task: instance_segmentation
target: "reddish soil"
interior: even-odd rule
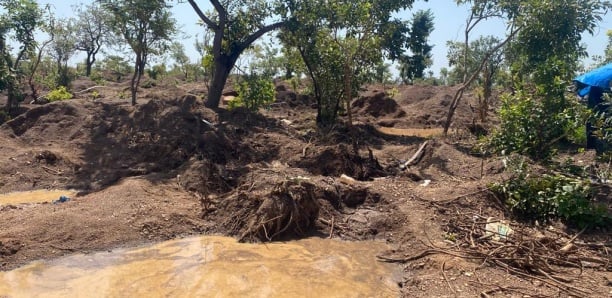
[[[100,96],[93,98],[92,90],[78,94],[76,99],[43,105],[22,105],[23,113],[0,126],[0,193],[48,188],[80,190],[79,196],[63,204],[25,204],[0,206],[0,270],[9,270],[34,260],[55,258],[66,254],[107,250],[199,234],[220,234],[233,236],[243,241],[281,240],[307,236],[335,237],[350,240],[378,239],[386,241],[393,249],[380,255],[404,267],[404,277],[398,282],[405,297],[565,296],[573,290],[546,281],[541,274],[522,275],[505,268],[450,252],[458,248],[461,231],[451,229],[465,221],[484,226],[485,218],[507,219],[509,215],[501,203],[486,191],[487,184],[504,178],[501,158],[476,156],[470,149],[476,139],[468,132],[475,121],[469,94],[460,106],[448,138],[384,134],[380,127],[412,129],[438,128],[442,125],[454,91],[453,87],[401,86],[395,98],[388,97],[381,86],[370,86],[353,104],[354,127],[350,129],[340,125],[329,131],[316,130],[313,102],[307,97],[297,95],[285,86],[278,88],[278,101],[269,110],[256,114],[241,109],[213,111],[204,107],[201,99],[206,91],[197,84],[163,84],[142,90],[138,105],[132,107],[121,95],[127,85],[118,83],[97,89]],[[610,297],[610,265],[594,262],[569,283],[592,297]],[[579,252],[598,260],[610,249],[610,231],[598,230],[580,235],[574,241],[582,245]],[[579,231],[557,224],[540,228],[529,223],[510,221],[515,230],[545,233],[549,230],[557,231],[559,241],[566,241]],[[400,161],[408,160],[427,139],[427,143],[421,158],[404,170],[399,167]],[[81,79],[74,85],[77,92],[94,84]],[[342,173],[358,180],[341,179]]]

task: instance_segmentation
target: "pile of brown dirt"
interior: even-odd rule
[[[295,90],[291,90],[286,84],[277,84],[275,89],[276,93],[276,104],[286,104],[290,107],[307,106],[312,106],[315,102],[313,98],[307,95],[302,94],[298,94]]]
[[[349,149],[348,145],[341,144],[334,146],[318,146],[312,154],[307,158],[303,158],[291,163],[292,166],[304,169],[313,175],[317,175],[337,177],[344,174],[359,180],[369,180],[373,178],[386,176],[387,174],[379,163],[370,151],[368,157],[362,157],[359,153]]]
[[[377,118],[382,117],[399,118],[405,116],[406,112],[402,109],[394,99],[388,96],[385,92],[379,91],[367,96],[362,96],[352,103],[353,113],[358,114],[371,116]]]
[[[393,87],[398,89],[398,94],[391,98],[386,97],[385,92],[389,92],[390,87],[383,88],[379,86],[370,86],[368,90],[363,91],[360,98],[353,103],[355,120],[367,123],[375,123],[380,126],[399,128],[429,128],[442,127],[446,121],[446,117],[453,97],[456,91],[456,87],[448,86],[407,85]],[[466,93],[460,102],[453,118],[451,128],[457,130],[469,130],[477,122],[475,108],[477,104],[472,94]]]

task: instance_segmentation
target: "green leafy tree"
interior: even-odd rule
[[[35,51],[36,47],[35,32],[41,26],[43,18],[43,11],[38,5],[36,1],[28,0],[1,0],[0,5],[4,13],[0,17],[0,91],[4,90],[8,90],[8,99],[5,108],[9,113],[24,97],[20,89],[20,81],[25,77],[20,66],[22,62],[31,58]],[[12,42],[18,43],[18,48],[15,58],[11,53],[11,49],[8,45]]]
[[[609,30],[607,31],[608,43],[605,50],[604,56],[604,60],[602,64],[604,64],[612,62],[612,30]]]
[[[173,42],[170,46],[170,57],[174,60],[175,64],[175,68],[179,70],[186,80],[189,80],[190,70],[191,71],[189,58],[185,52],[185,46],[179,42]]]
[[[122,36],[135,55],[134,70],[130,85],[132,106],[136,104],[137,94],[138,87],[148,61],[151,55],[161,54],[167,47],[169,42],[177,31],[176,22],[171,16],[168,6],[164,0],[102,0],[103,6],[111,12],[112,16],[111,23],[112,27],[118,35]]]
[[[499,148],[504,150],[525,153],[536,159],[548,159],[553,153],[555,144],[569,135],[579,127],[584,125],[585,120],[573,96],[567,96],[566,85],[572,80],[579,65],[579,59],[586,56],[586,52],[581,42],[581,33],[586,32],[593,33],[602,17],[612,6],[608,1],[560,0],[548,3],[535,1],[521,8],[521,14],[516,17],[522,27],[510,49],[513,57],[512,66],[513,76],[516,81],[516,88],[519,92],[509,98],[507,106],[502,110],[500,131],[496,135]],[[525,110],[517,116],[513,111],[517,109]]]
[[[457,5],[462,5],[466,4],[471,5],[470,13],[466,21],[463,44],[463,57],[462,68],[463,72],[461,82],[455,93],[451,102],[444,127],[444,135],[448,133],[454,114],[462,98],[464,93],[479,76],[481,71],[485,66],[490,58],[492,56],[514,38],[514,37],[521,28],[521,24],[517,22],[517,16],[520,15],[520,7],[528,4],[530,0],[456,0]],[[468,68],[470,55],[469,42],[471,34],[477,27],[481,23],[491,19],[503,19],[507,24],[507,30],[505,38],[489,49],[480,60],[475,69],[470,73]]]
[[[194,0],[187,0],[209,31],[213,32],[212,46],[209,50],[212,62],[212,78],[208,93],[208,98],[205,105],[211,108],[218,108],[224,86],[231,71],[242,53],[252,45],[258,39],[265,34],[280,28],[286,24],[287,20],[275,20],[281,7],[282,2],[271,2],[263,0],[228,0],[224,1],[209,0],[215,11],[210,15],[205,14]]]
[[[444,67],[443,66],[440,70],[439,80],[440,80],[442,85],[449,85],[449,72],[448,68]]]
[[[379,83],[385,85],[390,83],[392,79],[392,74],[390,70],[390,64],[383,61],[379,61],[375,66],[373,80],[373,82]]]
[[[449,66],[453,67],[450,74],[451,82],[461,82],[465,73],[478,73],[474,81],[475,85],[479,87],[478,98],[478,108],[480,120],[484,122],[486,121],[490,98],[497,73],[504,60],[504,53],[503,48],[496,47],[503,41],[493,36],[482,36],[470,43],[467,49],[467,54],[463,43],[455,42],[447,42]]]
[[[74,26],[76,38],[76,50],[85,52],[86,56],[85,62],[86,68],[86,77],[91,76],[92,67],[96,60],[96,56],[104,44],[111,41],[112,35],[109,25],[110,20],[110,16],[107,11],[101,7],[99,2],[94,2],[88,5],[80,4],[74,7],[76,18],[75,26]]]
[[[400,76],[406,84],[410,83],[415,79],[424,77],[424,72],[427,67],[431,66],[432,62],[432,56],[431,51],[433,47],[432,45],[428,44],[428,39],[434,28],[434,20],[433,13],[429,10],[418,10],[413,16],[407,41],[406,47],[411,53],[411,55],[403,54],[400,59]]]
[[[37,42],[32,58],[27,60],[27,66],[23,68],[26,69],[27,84],[30,88],[32,98],[36,100],[39,98],[38,87],[41,84],[46,85],[45,82],[50,81],[54,76],[48,73],[44,74],[39,74],[40,67],[41,63],[45,57],[44,55],[47,51],[48,46],[54,41],[54,33],[53,29],[55,26],[56,18],[49,12],[50,8],[48,5],[43,11],[42,19],[38,29],[48,35],[47,39],[41,42]],[[50,88],[55,88],[55,81],[50,86]],[[45,70],[49,70],[52,68],[50,67]]]
[[[50,47],[50,55],[55,61],[57,74],[56,87],[61,86],[68,87],[71,80],[69,70],[68,61],[76,52],[77,48],[75,46],[76,42],[76,38],[74,34],[75,30],[75,27],[72,20],[68,19],[69,20],[60,20],[54,23],[54,26],[50,29],[54,37]]]
[[[403,43],[394,38],[403,38],[406,28],[403,23],[393,18],[393,13],[411,6],[413,1],[362,1],[356,2],[319,0],[321,1],[312,1],[294,2],[289,8],[293,13],[294,19],[285,29],[281,35],[281,39],[286,46],[296,48],[302,57],[313,86],[314,97],[317,101],[317,125],[328,126],[334,123],[342,102],[346,104],[350,125],[351,119],[349,102],[357,91],[359,86],[365,82],[386,53],[390,59],[399,58]]]
[[[212,54],[212,41],[213,35],[209,32],[205,32],[200,40],[200,38],[196,36],[196,40],[194,44],[196,50],[200,55],[200,61],[198,69],[202,74],[206,87],[210,88],[210,79],[213,75],[214,62],[214,58]]]

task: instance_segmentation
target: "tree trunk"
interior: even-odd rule
[[[351,109],[352,91],[352,67],[350,64],[350,60],[347,56],[345,63],[344,68],[345,97],[346,106],[348,118],[348,126],[351,127],[352,125],[352,113]]]
[[[482,123],[487,122],[488,111],[490,98],[492,94],[492,71],[488,66],[483,69],[484,74],[483,91],[482,103],[481,101],[479,108],[480,110],[480,119]]]
[[[226,81],[233,66],[233,63],[228,63],[227,59],[221,58],[215,60],[215,67],[212,80],[208,92],[208,98],[205,104],[205,106],[209,108],[214,109],[218,108]]]
[[[14,82],[8,82],[7,87],[8,92],[7,96],[6,111],[10,116],[10,114],[13,110],[13,106],[15,105],[16,99],[14,95],[14,91],[15,87],[13,83]]]
[[[135,71],[131,80],[130,88],[131,94],[131,103],[133,106],[136,105],[137,101],[137,87],[136,83],[138,74],[138,70],[135,70]]]
[[[138,83],[140,80],[140,76],[141,72],[140,67],[142,58],[141,58],[140,54],[137,54],[134,71],[134,73],[130,82],[131,99],[131,103],[133,106],[136,105],[137,101],[137,93]]]
[[[92,54],[88,52],[86,60],[86,77],[90,77],[91,75],[92,66],[95,60],[96,59],[92,59]]]

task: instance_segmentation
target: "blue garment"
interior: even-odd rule
[[[70,198],[63,195],[57,200],[55,200],[54,199],[53,204],[63,203],[66,202],[70,200]]]
[[[591,90],[591,87],[597,87],[601,89],[605,92],[611,92],[612,74],[612,63],[610,63],[605,65],[575,78],[574,81],[579,83],[578,95],[583,97],[589,94]]]

